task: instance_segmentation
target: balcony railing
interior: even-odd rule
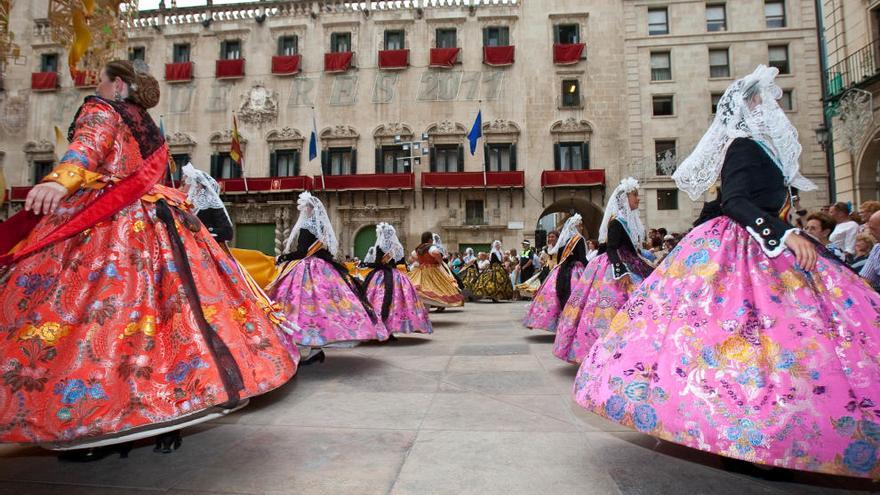
[[[880,56],[880,38],[848,56],[842,61],[829,68],[826,74],[827,91],[826,98],[832,98],[841,94],[852,87],[865,83],[880,75],[880,64],[878,64],[878,56]]]

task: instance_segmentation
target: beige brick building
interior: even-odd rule
[[[701,207],[677,192],[667,175],[696,143],[711,120],[713,99],[734,79],[769,61],[785,70],[779,81],[804,146],[802,168],[821,188],[804,199],[809,205],[827,202],[827,167],[813,130],[822,122],[820,75],[813,1],[573,0],[351,2],[317,1],[270,1],[171,9],[144,11],[129,33],[129,56],[144,59],[162,84],[163,100],[152,113],[163,120],[173,154],[223,178],[236,175],[227,158],[234,112],[243,138],[249,193],[240,179],[224,180],[225,198],[237,227],[236,244],[273,251],[295,219],[293,208],[298,191],[306,187],[325,200],[345,254],[363,255],[377,221],[392,221],[412,248],[423,230],[438,231],[452,250],[500,239],[509,247],[539,236],[538,220],[551,213],[582,212],[591,236],[596,236],[606,195],[624,175],[636,175],[646,186],[642,205],[647,225],[678,231],[687,229]],[[50,167],[57,154],[53,127],[66,129],[79,103],[93,88],[77,88],[66,67],[62,48],[50,42],[45,21],[47,0],[14,3],[12,26],[24,55],[7,66],[0,95],[0,149],[7,182],[14,187],[5,214],[19,208],[26,189]],[[481,110],[483,138],[471,157],[467,135]],[[309,161],[309,135],[315,122],[319,133],[319,158]]]

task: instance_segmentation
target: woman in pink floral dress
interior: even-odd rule
[[[606,334],[597,341],[581,365],[574,388],[575,399],[581,406],[612,420],[669,441],[755,464],[849,476],[880,478],[880,296],[824,248],[800,233],[785,220],[793,198],[789,189],[812,190],[816,187],[799,173],[800,147],[795,129],[776,102],[783,91],[773,82],[778,70],[761,66],[750,75],[732,84],[720,100],[716,119],[693,153],[673,174],[678,186],[696,200],[721,177],[720,215],[706,220],[687,235],[623,306]]]

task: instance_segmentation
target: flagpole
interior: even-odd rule
[[[323,154],[318,153],[317,146],[317,142],[318,136],[317,131],[315,109],[314,105],[311,106],[312,111],[313,121],[313,133],[315,137],[315,150],[316,156],[319,160],[319,165],[321,181],[321,187],[322,193],[325,189],[325,177],[323,167]]]
[[[485,153],[486,149],[484,145],[484,162],[482,166],[483,172],[483,180],[484,190],[487,186],[487,168],[488,164],[487,162],[488,158]],[[479,106],[478,110],[478,114],[480,117],[480,137],[482,137],[482,118],[481,114],[482,110],[482,101],[481,99],[477,101]]]

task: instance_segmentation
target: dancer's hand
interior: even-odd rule
[[[63,186],[55,182],[44,182],[33,187],[28,194],[26,199],[25,206],[25,211],[32,211],[36,214],[46,215],[54,212],[64,197],[68,195],[68,190]]]
[[[786,237],[785,245],[795,254],[798,265],[805,271],[809,272],[815,269],[817,258],[817,253],[813,243],[796,233],[792,233]]]

